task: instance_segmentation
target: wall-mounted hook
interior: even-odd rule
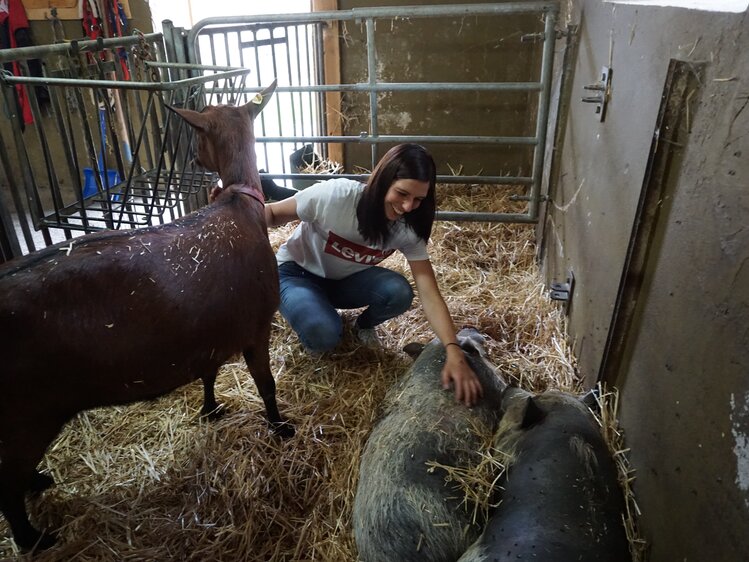
[[[520,36],[520,41],[523,43],[527,43],[534,42],[532,43],[545,40],[545,33],[541,32],[537,33],[524,34]]]
[[[585,103],[591,103],[596,104],[596,112],[599,118],[599,121],[604,122],[607,104],[609,100],[612,70],[610,67],[602,67],[601,80],[596,83],[584,86],[584,90],[597,92],[596,95],[582,97],[581,101]]]

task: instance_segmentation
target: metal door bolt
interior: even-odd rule
[[[599,121],[603,122],[605,118],[607,104],[609,100],[610,93],[612,69],[609,67],[602,67],[601,80],[596,83],[584,86],[585,90],[596,92],[596,95],[582,97],[581,101],[585,103],[592,103],[597,105],[595,110],[598,115]]]

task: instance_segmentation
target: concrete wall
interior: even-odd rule
[[[620,417],[637,477],[635,487],[644,537],[651,543],[651,561],[746,561],[749,548],[749,341],[749,15],[712,13],[680,9],[617,5],[594,0],[572,0],[567,4],[569,24],[579,26],[577,55],[572,61],[569,112],[561,111],[560,130],[550,181],[551,201],[543,228],[543,261],[548,281],[563,280],[572,269],[576,283],[568,321],[582,373],[591,385],[597,379],[641,191],[648,176],[648,162],[670,59],[704,64],[701,74],[687,93],[674,145],[663,176],[663,191],[642,274],[629,283],[639,288],[622,350],[613,379],[621,393]],[[584,85],[597,82],[602,65],[613,67],[612,93],[605,122],[599,122],[591,106],[580,102]]]

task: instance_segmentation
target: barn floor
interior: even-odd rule
[[[388,387],[408,370],[410,359],[400,349],[409,341],[427,341],[433,337],[417,303],[410,311],[378,328],[385,347],[376,351],[360,348],[348,336],[335,353],[310,358],[281,317],[276,317],[271,345],[272,368],[276,377],[280,410],[294,421],[298,435],[284,442],[268,434],[262,402],[243,363],[227,363],[217,379],[217,395],[227,412],[218,422],[202,422],[198,417],[202,396],[202,384],[195,382],[156,401],[87,412],[68,425],[43,460],[42,469],[53,476],[58,485],[28,503],[36,526],[58,529],[59,545],[33,558],[39,561],[74,560],[287,560],[356,561],[356,550],[350,530],[350,515],[358,473],[359,457]],[[571,351],[565,338],[564,317],[558,305],[550,301],[535,264],[534,228],[528,225],[437,223],[430,248],[439,283],[458,327],[471,324],[489,336],[488,353],[504,376],[530,389],[558,388],[579,391]],[[469,188],[451,194],[450,209],[472,206],[479,199],[494,199],[484,188]],[[4,520],[0,520],[0,559],[19,557]],[[291,233],[292,225],[269,232],[276,247]],[[394,255],[385,265],[402,271],[406,262]]]

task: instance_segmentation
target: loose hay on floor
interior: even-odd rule
[[[215,390],[227,413],[217,422],[199,421],[203,387],[198,381],[155,401],[85,412],[68,425],[47,453],[41,468],[53,476],[58,485],[29,503],[33,523],[59,531],[58,546],[33,558],[40,561],[73,560],[223,560],[356,561],[350,522],[360,454],[386,391],[411,363],[401,348],[411,341],[427,342],[434,337],[416,301],[410,311],[378,328],[385,348],[377,352],[358,347],[349,333],[337,352],[317,358],[304,353],[293,332],[277,314],[272,333],[271,356],[280,410],[296,424],[297,436],[284,442],[270,435],[265,423],[263,403],[245,366],[239,359],[222,367]],[[492,338],[486,351],[505,377],[535,392],[551,387],[576,392],[580,389],[560,307],[549,300],[535,264],[534,227],[523,225],[436,222],[430,250],[440,285],[458,327],[471,324]],[[449,188],[440,208],[495,210],[510,193],[491,187]],[[293,224],[269,232],[275,248],[289,236]],[[0,540],[0,558],[19,556],[11,539]],[[406,261],[394,255],[386,265],[406,272]],[[345,312],[348,332],[356,313]],[[5,520],[1,520],[0,536],[9,537]]]

